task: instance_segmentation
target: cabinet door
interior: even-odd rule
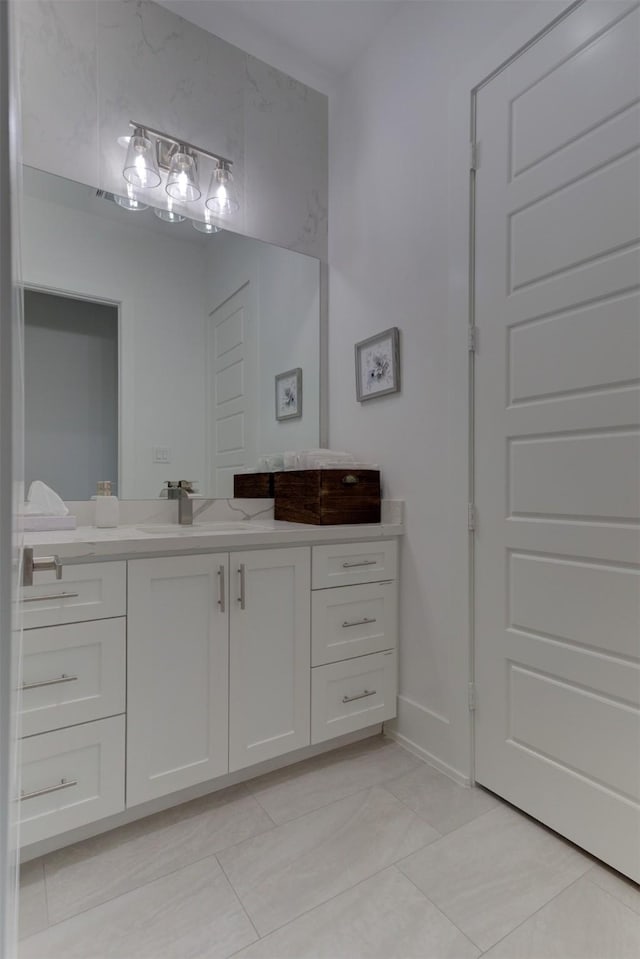
[[[231,554],[230,671],[230,772],[310,744],[310,552],[308,548],[284,548]]]
[[[127,805],[134,805],[224,774],[228,771],[228,556],[224,554],[135,560],[129,562],[127,760]]]

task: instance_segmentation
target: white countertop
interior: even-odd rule
[[[331,542],[365,541],[398,536],[404,534],[404,525],[399,523],[319,526],[284,522],[270,519],[247,520],[247,530],[237,529],[243,525],[238,522],[233,530],[223,529],[224,523],[216,530],[214,524],[189,527],[175,525],[175,529],[165,529],[160,533],[145,531],[136,526],[121,526],[110,529],[101,529],[91,526],[81,526],[74,530],[24,533],[24,546],[33,548],[35,556],[54,554],[69,562],[126,559],[146,555],[222,551],[233,549],[285,545],[310,545]],[[139,524],[147,528],[154,524]]]

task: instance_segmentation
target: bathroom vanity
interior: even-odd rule
[[[266,520],[255,522],[213,523],[191,529],[168,525],[98,530],[88,527],[69,532],[28,535],[36,555],[56,554],[62,563],[62,579],[52,571],[35,573],[34,584],[23,589],[24,626],[21,719],[21,840],[25,858],[38,853],[46,840],[51,848],[243,779],[344,742],[346,735],[377,728],[396,714],[398,537],[404,531],[400,523],[320,528]]]

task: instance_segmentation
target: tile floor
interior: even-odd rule
[[[21,872],[21,959],[275,959],[507,959],[636,959],[640,954],[640,889],[482,789],[463,789],[392,742],[376,737],[158,814],[26,864]]]

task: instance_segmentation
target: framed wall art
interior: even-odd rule
[[[275,376],[276,419],[280,421],[302,417],[302,368],[296,368]]]
[[[355,344],[356,379],[356,392],[358,402],[400,391],[400,372],[399,329],[395,327]]]

